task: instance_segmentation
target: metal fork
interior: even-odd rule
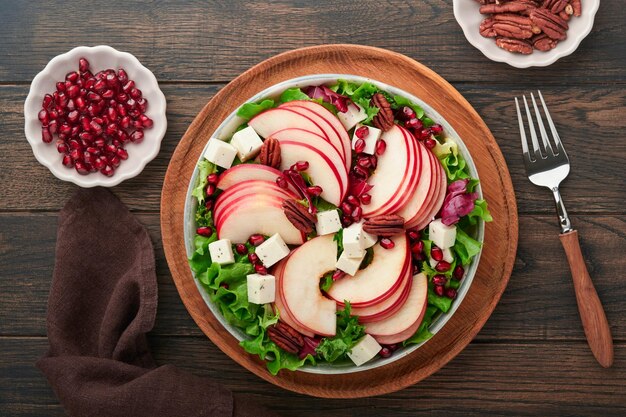
[[[549,188],[553,194],[555,201],[561,229],[560,239],[565,251],[572,275],[579,312],[588,343],[597,361],[604,367],[610,367],[613,362],[613,344],[610,330],[605,313],[586,267],[580,247],[577,231],[573,229],[559,191],[559,185],[567,176],[570,170],[569,160],[544,100],[542,94],[538,91],[539,96],[552,137],[552,142],[546,131],[541,113],[537,105],[534,95],[530,94],[536,120],[541,138],[540,145],[526,97],[522,96],[531,139],[531,144],[527,140],[523,117],[517,97],[515,99],[521,138],[524,161],[529,180],[535,185]]]

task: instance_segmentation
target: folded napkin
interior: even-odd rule
[[[60,213],[53,281],[49,297],[47,327],[50,349],[36,364],[47,377],[62,404],[71,416],[123,417],[188,416],[276,416],[270,412],[252,404],[247,400],[234,398],[232,393],[218,383],[183,372],[170,365],[157,367],[150,353],[146,333],[153,328],[157,305],[157,287],[153,249],[148,233],[117,198],[106,189],[84,189],[77,192]]]

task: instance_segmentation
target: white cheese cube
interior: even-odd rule
[[[336,268],[341,270],[350,276],[354,276],[358,270],[365,256],[366,252],[364,251],[360,252],[363,254],[359,257],[351,257],[347,256],[347,254],[344,250],[339,258],[336,263]]]
[[[363,236],[363,232],[362,227],[363,223],[361,222],[359,223],[354,223],[348,227],[343,229],[343,235],[342,239],[343,247],[343,253],[345,253],[347,257],[351,257],[358,258],[364,256],[364,250],[361,241]]]
[[[345,112],[338,112],[337,116],[340,121],[344,126],[346,130],[350,130],[360,122],[366,119],[367,115],[364,109],[354,103],[353,103],[348,106],[348,110]]]
[[[230,144],[216,138],[210,138],[207,148],[204,154],[205,158],[216,165],[226,169],[230,168],[234,159],[237,154],[237,150]]]
[[[443,259],[442,260],[446,262],[451,263],[454,261],[454,256],[451,249],[447,248],[442,250],[443,255]],[[435,268],[438,262],[439,261],[437,261],[431,257],[430,256],[429,263],[432,268]]]
[[[361,244],[361,248],[364,249],[364,250],[373,246],[377,243],[378,237],[375,235],[369,233],[362,230],[361,238],[360,242]]]
[[[342,227],[338,211],[336,210],[328,210],[328,211],[317,212],[316,232],[320,236],[330,234],[339,231]]]
[[[237,151],[237,155],[242,162],[254,158],[259,153],[263,143],[260,137],[252,127],[248,126],[234,134],[230,142],[231,145],[234,146]]]
[[[369,132],[365,138],[362,139],[365,141],[365,147],[363,153],[371,155],[374,155],[376,150],[376,144],[381,135],[382,131],[376,127],[367,126]],[[353,135],[352,142],[352,148],[354,151],[356,142],[359,138],[356,136],[356,132],[362,125],[358,124]]]
[[[453,246],[455,242],[456,236],[456,226],[454,225],[448,226],[442,223],[442,219],[436,219],[429,224],[429,239],[432,240],[435,245],[443,249],[449,248]]]
[[[375,357],[376,355],[382,348],[376,340],[370,335],[366,334],[352,349],[348,355],[353,362],[354,362],[357,367],[367,362]]]
[[[234,254],[233,254],[231,241],[228,239],[220,239],[220,240],[213,242],[208,245],[210,256],[212,261],[217,263],[221,265],[230,264],[235,262]]]
[[[275,234],[269,238],[256,248],[255,252],[265,267],[270,267],[288,255],[290,251],[288,247],[279,234]]]
[[[247,285],[248,301],[255,304],[263,304],[270,303],[275,301],[275,277],[272,275],[262,275],[254,273],[254,274],[247,275]]]

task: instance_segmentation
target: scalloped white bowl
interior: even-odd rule
[[[137,176],[158,153],[167,128],[166,109],[166,100],[158,85],[157,78],[130,53],[122,52],[108,46],[101,45],[93,47],[79,46],[52,59],[40,73],[36,75],[31,84],[30,90],[24,105],[25,135],[37,160],[51,171],[54,176],[64,181],[68,181],[82,187],[92,187],[97,186],[112,187],[127,179]],[[123,68],[141,91],[148,102],[146,115],[154,121],[153,127],[144,131],[144,141],[138,144],[129,143],[126,149],[129,155],[128,160],[122,162],[111,178],[96,172],[81,176],[75,169],[63,166],[61,155],[56,151],[55,141],[49,144],[44,143],[41,138],[41,126],[38,116],[44,95],[56,91],[56,81],[63,81],[68,72],[78,70],[78,61],[82,56],[88,60],[93,73],[110,68],[116,69]]]
[[[578,17],[572,17],[569,22],[569,27],[566,40],[559,42],[555,48],[547,52],[535,51],[529,55],[523,55],[506,51],[496,46],[494,38],[485,38],[479,32],[479,25],[486,16],[479,13],[480,4],[474,0],[453,0],[453,7],[454,15],[468,41],[488,58],[494,61],[503,62],[518,68],[526,68],[536,66],[547,66],[568,55],[572,54],[578,47],[581,42],[590,32],[593,26],[595,15],[599,7],[600,0],[582,0],[582,15]]]

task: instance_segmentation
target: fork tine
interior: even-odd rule
[[[530,133],[533,146],[533,152],[536,159],[542,159],[540,150],[538,140],[534,126],[533,120],[528,105],[525,95],[523,95],[523,99],[524,103],[529,126]]]
[[[541,101],[544,112],[546,116],[547,120],[549,126],[555,143],[557,148],[557,155],[565,151],[555,126],[551,117],[548,109],[540,90],[538,90],[538,94]]]
[[[519,103],[517,97],[515,97],[515,100],[519,125],[521,139],[523,154],[526,164],[531,162],[528,146],[523,119],[520,109]]]
[[[546,155],[550,155],[555,156],[551,145],[546,131],[544,125],[541,114],[538,108],[536,101],[532,92],[531,93],[531,98],[537,122],[544,147]]]

